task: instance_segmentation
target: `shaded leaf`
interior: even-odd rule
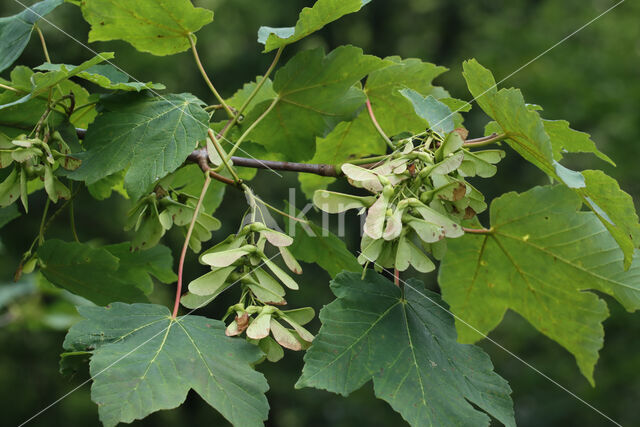
[[[404,297],[399,288],[370,269],[363,281],[357,273],[341,273],[331,283],[331,288],[337,299],[320,311],[322,327],[305,357],[305,366],[296,387],[316,387],[347,396],[372,379],[376,396],[386,401],[412,425],[452,425],[452,417],[474,426],[489,425],[490,417],[474,408],[472,403],[507,425],[515,425],[509,387],[506,381],[494,373],[489,357],[478,347],[456,343],[455,331],[451,317],[437,294],[424,290],[421,282],[411,281],[406,285]]]
[[[34,4],[16,15],[0,18],[0,71],[7,69],[20,55],[28,44],[34,25],[41,17],[46,15],[63,3],[65,0],[45,0]]]
[[[326,134],[341,121],[350,119],[356,111],[365,101],[364,93],[353,85],[374,70],[387,65],[386,61],[371,55],[364,55],[361,49],[351,46],[341,46],[325,56],[322,49],[317,49],[302,51],[294,57],[275,74],[273,90],[278,94],[274,101],[268,100],[256,105],[243,121],[243,128],[247,128],[276,101],[275,106],[253,130],[249,135],[249,139],[264,146],[269,152],[281,154],[286,160],[297,161],[312,159],[315,149],[315,138]]]
[[[391,61],[390,65],[378,69],[370,73],[365,84],[364,91],[369,99],[378,122],[385,133],[390,136],[405,132],[417,133],[423,131],[428,123],[417,115],[411,103],[398,90],[409,87],[422,95],[436,94],[431,81],[447,69],[416,59],[401,59],[397,57],[386,57],[385,61]],[[353,121],[340,123],[325,137],[317,137],[316,142],[316,152],[310,163],[322,163],[335,165],[368,155],[384,154],[387,149],[386,143],[375,128],[367,111],[363,109]],[[306,196],[311,199],[314,190],[324,188],[336,179],[308,174],[300,174],[299,179]]]
[[[67,351],[91,351],[90,372],[93,378],[91,397],[97,403],[101,422],[106,426],[114,426],[121,422],[129,423],[162,409],[172,409],[183,403],[189,390],[193,389],[209,404],[235,425],[262,426],[268,412],[268,404],[265,396],[268,386],[264,376],[253,369],[252,365],[261,358],[262,353],[257,347],[243,341],[226,337],[224,333],[225,326],[222,322],[195,315],[172,318],[167,308],[160,305],[115,303],[108,307],[79,307],[78,311],[85,319],[73,326],[65,338],[64,347]]]
[[[129,76],[110,64],[99,65],[95,65],[75,75],[76,77],[84,79],[103,88],[112,90],[139,91],[147,89],[165,89],[164,85],[157,83],[148,82],[146,83],[129,81]],[[77,67],[67,64],[58,64],[44,63],[34,69],[41,71],[60,71],[67,72],[72,71]]]
[[[267,79],[258,92],[247,106],[243,113],[245,115],[251,111],[254,107],[264,101],[271,100],[275,98],[277,94],[273,89],[273,81],[268,77]],[[236,109],[239,109],[249,97],[250,95],[257,86],[258,82],[262,80],[262,76],[257,76],[255,82],[245,83],[242,88],[237,91],[232,97],[226,101],[228,105]]]
[[[52,71],[44,73],[34,73],[29,77],[30,86],[20,88],[28,93],[15,101],[0,105],[0,110],[24,103],[43,95],[55,86],[62,83],[66,80],[89,68],[102,62],[114,58],[113,52],[104,52],[98,54],[93,58],[84,62],[70,70],[62,69],[59,71]],[[85,89],[85,96],[79,97],[79,101],[88,100],[88,93]]]
[[[196,146],[197,142],[205,139],[208,126],[208,115],[201,106],[202,102],[190,94],[172,94],[165,97],[151,97],[143,95],[127,95],[116,97],[105,106],[105,110],[88,129],[83,144],[88,151],[77,155],[83,160],[81,166],[69,175],[70,178],[92,184],[103,178],[127,168],[125,179],[125,187],[129,195],[136,199],[143,194],[153,183],[179,167]]]
[[[125,268],[120,272],[120,260],[104,248],[94,248],[85,244],[73,242],[64,242],[60,240],[48,240],[38,249],[38,255],[43,275],[52,283],[99,305],[104,305],[117,301],[133,302],[146,301],[144,292],[149,290],[147,284],[131,282],[129,274],[139,275],[139,273],[129,271]]]
[[[6,225],[21,215],[16,205],[11,205],[6,207],[0,208],[0,229]]]
[[[288,248],[297,259],[304,262],[317,264],[333,277],[343,270],[355,272],[361,270],[361,267],[357,261],[355,256],[348,250],[344,241],[328,230],[322,228],[310,221],[308,225],[298,222],[289,222],[287,225],[287,230],[290,235],[294,237],[294,243]]]

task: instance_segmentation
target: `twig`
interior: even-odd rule
[[[184,263],[191,236],[204,199],[209,185],[211,182],[211,178],[210,174],[206,174],[205,179],[201,193],[195,208],[194,213],[185,238],[179,262],[178,271],[178,277],[175,301],[172,316],[173,320],[177,317],[182,291],[182,287]]]
[[[209,138],[211,139],[214,146],[224,165],[228,170],[232,176],[235,182],[240,184],[241,180],[232,166],[228,162],[227,157],[220,145],[216,137],[214,132],[210,129],[208,131]]]
[[[477,147],[484,146],[506,139],[508,136],[504,133],[500,134],[496,133],[492,133],[492,134],[484,137],[467,140],[462,144],[466,147]]]
[[[44,54],[47,63],[51,63],[51,61],[50,57],[44,37],[44,36],[41,30],[37,24],[34,26],[36,30],[40,39]]]
[[[235,166],[262,169],[269,169],[313,174],[328,177],[338,177],[342,175],[339,165],[303,163],[279,161],[265,160],[260,159],[231,156],[230,159]],[[199,164],[202,170],[206,172],[210,170],[206,148],[201,148],[193,151],[186,159],[187,162]],[[388,158],[390,154],[375,156],[358,159],[354,159],[344,162],[358,165],[364,168],[372,168],[380,165],[382,161]],[[495,142],[499,137],[506,138],[506,135],[490,135],[492,136],[468,140],[467,142]],[[229,184],[234,185],[233,181],[218,174],[211,173],[212,178]],[[86,129],[76,128],[77,135],[81,140],[86,134]]]
[[[369,99],[367,97],[366,104],[369,115],[375,128],[391,149],[394,150],[395,148],[392,142],[389,138],[385,133],[379,124],[375,116]]]
[[[280,98],[276,97],[266,110],[253,122],[239,138],[229,152],[229,155],[232,156],[239,147],[244,140],[257,125],[266,117],[275,106],[279,102]]]
[[[0,83],[0,88],[3,89],[19,93],[22,92],[21,90],[14,88],[10,86],[5,85]]]
[[[462,227],[462,228],[465,233],[478,234],[493,234],[494,230],[492,228],[490,229],[482,228],[478,229],[472,228]]]
[[[202,76],[209,88],[212,92],[218,101],[222,106],[225,110],[230,118],[236,117],[231,110],[219,93],[218,93],[207,74],[202,64],[197,51],[195,42],[193,34],[189,34],[188,38],[191,45],[191,49],[198,68]]]
[[[228,130],[236,124],[244,111],[250,103],[258,93],[274,69],[279,60],[283,50],[285,46],[283,46],[278,49],[274,58],[271,64],[261,79],[245,101],[237,111],[233,118],[227,123],[221,131],[219,135],[222,136],[226,136]]]

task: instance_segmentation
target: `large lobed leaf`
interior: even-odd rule
[[[592,212],[580,212],[581,202],[580,197],[564,186],[537,187],[522,194],[508,193],[494,200],[491,205],[491,233],[484,235],[467,233],[462,238],[450,240],[438,275],[443,297],[450,305],[453,313],[477,330],[472,330],[464,323],[457,321],[459,341],[469,343],[476,342],[500,323],[507,309],[511,309],[523,316],[537,329],[563,346],[573,354],[583,375],[593,384],[593,371],[604,336],[602,321],[608,317],[607,304],[594,293],[584,291],[595,290],[613,296],[629,311],[640,309],[640,272],[639,251],[635,252],[634,263],[629,271],[624,272],[621,263],[623,256],[615,241]]]
[[[127,94],[115,97],[104,104],[105,110],[88,129],[83,144],[87,151],[81,155],[82,163],[78,169],[69,175],[70,178],[92,184],[103,178],[128,168],[125,178],[125,187],[129,195],[136,198],[143,194],[156,181],[181,166],[187,157],[196,147],[197,142],[205,139],[208,128],[208,113],[202,108],[203,102],[189,94],[173,94],[162,97],[153,97],[135,94]]]
[[[497,90],[495,80],[492,73],[473,59],[463,64],[465,78],[469,89],[476,101],[487,114],[497,122],[489,126],[489,130],[504,132],[507,136],[506,142],[523,157],[551,177],[573,189],[583,198],[583,202],[591,209],[614,237],[624,253],[623,261],[625,269],[630,267],[634,251],[640,244],[640,225],[630,196],[619,188],[618,184],[611,178],[602,173],[593,171],[575,172],[564,167],[557,162],[561,157],[561,152],[591,152],[606,160],[610,160],[596,149],[594,144],[586,135],[571,129],[566,122],[543,121],[536,110],[526,104],[520,91],[514,88]],[[616,201],[613,203],[597,203],[600,201]]]
[[[80,3],[84,19],[92,26],[89,35],[89,42],[116,40],[123,40],[129,43],[138,50],[156,55],[169,55],[184,51],[190,47],[189,35],[197,31],[203,26],[213,21],[213,12],[202,8],[194,7],[190,0],[85,0]]]
[[[515,425],[509,386],[506,381],[496,374],[488,356],[478,347],[457,343],[451,316],[437,294],[425,290],[421,282],[412,280],[406,285],[404,297],[399,287],[369,269],[363,281],[358,273],[341,273],[331,283],[331,288],[337,299],[320,311],[322,327],[305,357],[305,366],[296,387],[311,386],[346,395],[359,388],[372,378],[376,395],[386,401],[413,426],[489,425],[490,419],[486,414],[477,410],[471,403],[507,425]]]
[[[397,57],[388,57],[389,65],[374,71],[368,76],[364,89],[376,118],[386,135],[392,136],[406,131],[416,133],[424,130],[427,125],[426,121],[417,116],[411,103],[400,94],[399,89],[410,88],[426,95],[435,91],[431,81],[447,69],[415,59],[402,60]],[[326,138],[318,138],[316,142],[316,152],[310,163],[326,163],[335,165],[368,155],[381,154],[386,153],[387,145],[374,126],[367,110],[363,109],[353,121],[340,123]],[[304,192],[310,199],[316,189],[324,189],[336,179],[310,175],[301,175],[299,178]]]
[[[264,52],[268,52],[295,42],[322,28],[329,23],[336,20],[345,15],[359,11],[365,5],[372,0],[318,0],[311,8],[306,7],[302,10],[296,23],[295,27],[276,28],[264,26],[259,29],[258,34],[258,42],[265,45]]]
[[[133,253],[129,251],[129,242],[97,248],[81,243],[54,240],[47,240],[37,251],[43,275],[52,283],[99,305],[105,305],[115,301],[134,302],[147,301],[145,294],[149,294],[153,289],[152,275],[162,282],[171,283],[177,279],[172,269],[173,262],[170,250],[166,247],[159,245],[149,250]]]
[[[433,79],[444,72],[446,68],[412,58],[403,60],[397,57],[387,57],[388,65],[371,72],[363,89],[371,104],[376,118],[384,132],[391,137],[405,131],[415,133],[424,131],[428,123],[416,114],[412,105],[399,91],[404,88],[410,88],[425,96],[435,93],[435,88],[432,84]],[[353,121],[340,123],[325,137],[317,137],[315,154],[310,163],[323,163],[336,165],[353,158],[386,153],[387,145],[373,125],[367,110],[363,109]],[[299,177],[304,192],[310,199],[316,189],[323,189],[336,179],[301,173]]]
[[[362,90],[353,85],[373,71],[389,63],[372,55],[364,55],[361,49],[351,46],[341,46],[325,56],[322,49],[314,49],[300,52],[276,73],[273,83],[273,91],[278,95],[272,100],[267,100],[255,106],[248,114],[243,122],[245,127],[249,126],[275,102],[275,106],[253,130],[249,135],[249,139],[266,147],[269,152],[281,154],[285,160],[302,161],[312,158],[315,150],[315,138],[326,134],[341,121],[351,119],[358,108],[364,104],[366,98]]]
[[[90,371],[93,381],[91,392],[92,400],[98,404],[100,420],[108,427],[122,422],[129,423],[159,410],[175,408],[184,402],[189,390],[193,389],[209,404],[236,426],[262,426],[269,408],[265,393],[268,389],[266,378],[251,367],[263,356],[259,349],[243,340],[225,337],[225,323],[199,316],[185,316],[172,319],[167,307],[156,305],[115,303],[107,307],[79,307],[78,311],[85,319],[71,328],[64,341],[64,348],[70,352],[91,352]]]
[[[20,55],[28,44],[35,23],[42,17],[46,15],[63,3],[63,0],[45,0],[32,5],[16,15],[0,18],[0,72],[8,68]]]

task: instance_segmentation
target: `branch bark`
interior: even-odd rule
[[[341,171],[337,170],[335,165],[327,164],[317,164],[275,161],[233,156],[230,158],[235,166],[284,171],[288,171],[314,174],[329,177],[338,177],[342,175]],[[201,148],[195,150],[188,156],[186,162],[197,163],[204,172],[209,171],[211,177],[217,180],[231,185],[235,185],[234,181],[216,173],[210,169],[206,148]],[[466,140],[465,145],[472,145],[475,143],[485,143],[489,141],[494,141],[503,136],[494,134],[487,137]],[[359,164],[360,167],[366,168],[378,166],[381,162],[376,162]],[[85,137],[86,133],[86,129],[76,128],[77,136],[81,139]]]

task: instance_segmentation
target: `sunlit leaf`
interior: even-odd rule
[[[213,20],[213,12],[202,8],[194,7],[190,0],[86,0],[81,2],[81,6],[83,17],[92,26],[89,35],[89,42],[116,40],[123,40],[129,43],[139,51],[151,53],[155,55],[169,55],[184,51],[190,47],[188,36]]]
[[[461,342],[475,342],[496,327],[501,321],[507,309],[512,309],[524,317],[536,328],[562,345],[574,355],[581,371],[589,381],[593,383],[593,371],[604,336],[602,321],[609,316],[606,303],[589,289],[613,296],[630,311],[640,308],[640,255],[637,250],[634,260],[638,261],[626,273],[621,265],[623,254],[607,230],[592,212],[580,212],[581,198],[564,186],[535,187],[522,194],[508,193],[493,201],[491,207],[491,233],[483,235],[468,233],[462,238],[448,241],[446,254],[441,266],[439,281],[443,296],[454,313],[478,331],[471,330],[464,323],[456,321]]]

